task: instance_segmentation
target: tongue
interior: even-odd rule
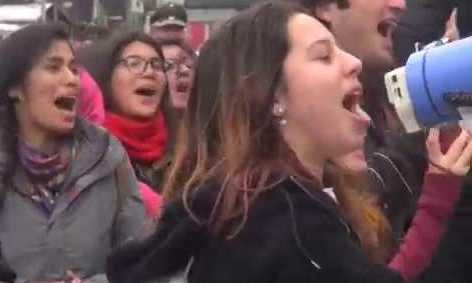
[[[357,104],[357,105],[353,107],[352,112],[356,114],[362,119],[370,123],[371,121],[371,119],[369,115],[361,108],[359,104]]]

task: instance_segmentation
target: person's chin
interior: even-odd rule
[[[363,155],[362,155],[365,142],[365,135],[357,135],[355,136],[353,135],[350,140],[350,148],[351,150],[349,154],[351,154],[357,158],[363,159]]]
[[[156,113],[156,111],[146,110],[148,111],[142,111],[138,113],[135,114],[134,117],[139,120],[145,120],[150,119],[154,117]]]
[[[188,93],[180,92],[174,92],[171,97],[173,106],[177,108],[182,105],[186,105],[189,97],[189,95]]]
[[[75,126],[75,121],[71,122],[63,122],[52,125],[49,128],[49,132],[54,136],[66,136],[70,134],[73,130]]]
[[[155,113],[156,114],[158,107],[158,102],[153,102],[155,101],[152,102],[144,103],[134,108],[134,112],[133,114],[141,119],[146,119],[154,117]]]
[[[183,98],[181,99],[174,99],[172,103],[173,108],[177,110],[185,110],[187,106],[188,99],[183,99]]]

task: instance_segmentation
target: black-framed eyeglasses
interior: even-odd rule
[[[195,68],[194,63],[188,60],[182,61],[181,62],[173,60],[167,60],[168,66],[167,72],[176,72],[178,69],[179,71],[186,70],[192,70]]]
[[[166,72],[170,68],[170,64],[166,61],[160,58],[155,57],[147,60],[139,56],[133,56],[129,56],[121,59],[119,63],[125,66],[131,73],[138,74],[143,74],[146,70],[149,65],[151,67],[152,71],[157,72]]]

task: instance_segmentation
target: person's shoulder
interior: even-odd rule
[[[310,188],[304,186],[296,182],[291,178],[286,178],[274,183],[265,190],[259,193],[248,206],[248,212],[243,231],[250,234],[253,232],[260,233],[260,229],[263,228],[268,231],[273,230],[280,230],[280,227],[290,227],[295,219],[311,219],[315,222],[331,221],[338,223],[340,215],[336,204],[333,199],[320,189]],[[214,209],[221,190],[219,183],[215,182],[208,182],[192,193],[192,195],[189,199],[189,208],[204,221],[209,220],[210,214]],[[180,199],[178,206],[183,206]]]
[[[97,125],[86,120],[81,118],[78,118],[76,126],[76,131],[82,143],[86,142],[94,147],[98,151],[104,153],[107,158],[105,159],[112,159],[117,161],[117,163],[121,162],[125,158],[126,150],[118,139],[108,132],[109,131],[101,126]]]
[[[284,227],[282,237],[291,236],[291,228],[296,223],[302,223],[311,222],[311,226],[328,225],[335,225],[344,229],[345,224],[340,220],[342,217],[335,201],[320,188],[313,188],[303,185],[299,182],[294,182],[292,178],[287,178],[263,193],[251,204],[245,229],[247,233],[259,233],[262,226],[269,233],[281,233],[281,227]]]
[[[293,177],[288,177],[273,185],[271,188],[261,194],[256,200],[254,204],[254,208],[277,209],[283,207],[289,210],[292,209],[297,210],[299,213],[322,210],[330,213],[337,214],[337,204],[329,195],[324,192],[322,188],[315,187],[307,182],[300,181]]]

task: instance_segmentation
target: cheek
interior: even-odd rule
[[[55,91],[56,87],[56,84],[50,80],[38,78],[39,79],[35,82],[28,83],[28,85],[25,89],[23,94],[24,100],[29,106],[30,112],[36,112],[44,114],[52,105],[54,98]],[[40,79],[40,83],[36,82]]]
[[[320,116],[320,118],[326,117],[327,118],[333,114],[333,108],[338,104],[336,94],[336,90],[331,87],[330,84],[320,83],[315,79],[311,78],[307,78],[305,79],[300,79],[290,90],[289,96],[292,107],[297,109],[296,112],[305,113],[307,115]]]
[[[304,120],[312,125],[324,126],[333,123],[333,119],[337,113],[337,109],[341,104],[341,100],[340,96],[342,79],[339,75],[340,71],[336,66],[322,64],[322,63],[303,60],[293,61],[291,65],[287,64],[285,70],[285,78],[287,102],[291,109],[292,115],[300,120]]]
[[[51,115],[54,106],[53,105],[52,98],[47,98],[45,93],[40,93],[38,92],[37,94],[32,97],[31,97],[25,101],[27,104],[27,111],[30,113],[31,117],[36,117],[36,119],[41,120],[47,120]]]
[[[177,79],[175,75],[171,74],[170,73],[167,77],[169,85],[170,90],[175,90],[177,86]]]
[[[190,78],[192,86],[193,85],[195,78],[195,71],[191,71],[190,74]]]
[[[296,98],[293,96],[288,105],[288,123],[301,126],[300,130],[309,136],[309,140],[313,140],[320,146],[327,147],[331,144],[338,138],[344,123],[340,112],[340,108],[336,106],[337,104],[335,95],[331,95],[327,92],[321,90],[324,88],[320,85],[318,90],[308,89],[301,89]]]
[[[120,108],[125,107],[129,99],[132,91],[132,87],[133,79],[127,74],[117,69],[112,76],[111,82],[112,102],[114,108]]]
[[[159,85],[159,89],[160,89],[163,93],[168,86],[168,78],[164,73],[160,73],[157,78],[157,81]]]

